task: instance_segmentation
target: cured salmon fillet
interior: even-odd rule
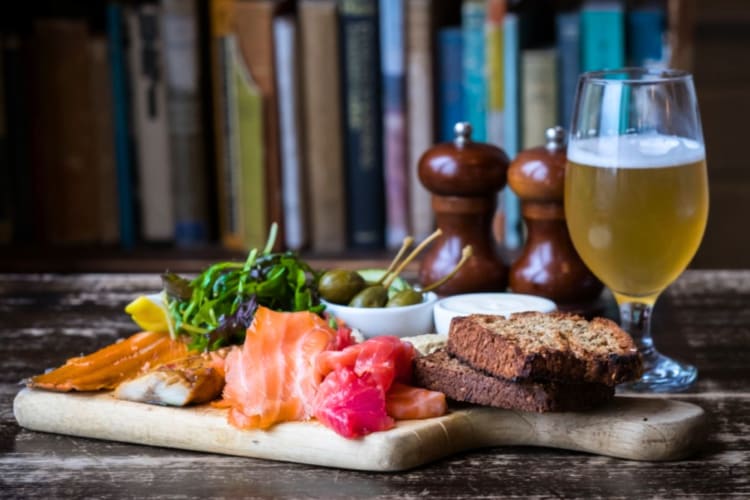
[[[215,406],[229,407],[229,423],[240,428],[267,428],[278,422],[306,420],[312,416],[314,398],[321,381],[321,375],[316,372],[314,362],[317,354],[334,346],[336,342],[337,332],[328,326],[324,319],[311,312],[296,312],[292,313],[276,312],[261,306],[257,310],[242,347],[231,351],[225,360],[226,378],[222,401]]]
[[[395,382],[391,387],[386,395],[386,408],[388,415],[398,420],[407,419],[419,419],[435,417],[444,415],[447,411],[447,407],[446,398],[444,393],[411,386]]]
[[[52,371],[31,378],[27,384],[31,387],[66,392],[74,390],[81,391],[111,390],[123,381],[133,377],[163,363],[186,357],[189,349],[182,341],[170,339],[169,333],[141,332],[103,348],[89,355],[69,359],[64,365]]]
[[[444,394],[408,386],[412,379],[412,363],[416,353],[412,344],[391,336],[382,336],[369,339],[362,343],[351,346],[339,351],[326,351],[319,354],[316,360],[316,370],[325,378],[321,384],[315,402],[315,416],[323,423],[344,437],[351,438],[362,436],[372,432],[390,429],[395,425],[394,419],[412,419],[433,417],[443,415],[447,408]]]
[[[118,386],[114,393],[115,397],[126,400],[173,406],[184,406],[188,404],[193,404],[209,402],[220,397],[224,384],[224,360],[230,349],[227,347],[211,352],[192,355],[162,365],[144,374],[123,382]]]

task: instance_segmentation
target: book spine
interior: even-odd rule
[[[197,13],[198,7],[196,0],[162,0],[163,22],[164,60],[165,64],[170,158],[172,162],[171,174],[171,188],[174,199],[174,216],[175,220],[174,235],[175,243],[180,246],[188,246],[206,243],[208,236],[208,208],[205,187],[207,179],[207,166],[205,160],[205,152],[199,68],[199,49]]]
[[[12,203],[12,177],[10,160],[9,155],[7,123],[8,118],[6,106],[5,73],[5,55],[4,51],[0,51],[0,244],[6,244],[12,242],[13,228]],[[0,48],[4,47],[4,36],[0,32]]]
[[[520,147],[521,116],[520,105],[521,74],[520,69],[520,24],[518,15],[514,13],[506,13],[503,20],[504,88],[504,117],[505,121],[504,134],[504,149],[511,160],[517,155]],[[502,193],[505,233],[503,239],[505,247],[510,250],[520,249],[522,242],[522,223],[520,213],[520,201],[513,191],[506,187]]]
[[[236,192],[239,188],[232,149],[231,138],[232,115],[230,111],[235,109],[230,103],[230,91],[233,87],[233,73],[234,55],[237,49],[232,32],[235,13],[235,0],[209,0],[211,77],[213,112],[213,135],[215,159],[217,209],[220,240],[225,247],[232,249],[243,249],[240,224],[239,205]]]
[[[98,240],[98,217],[96,172],[92,160],[92,145],[89,137],[92,132],[92,110],[87,79],[90,75],[89,42],[88,28],[84,20],[60,19],[37,19],[34,24],[39,58],[37,76],[38,93],[35,98],[39,113],[36,117],[44,124],[37,137],[36,149],[46,149],[44,156],[38,156],[35,173],[40,184],[38,195],[46,199],[44,236],[51,243],[89,243]],[[84,74],[84,85],[80,83]]]
[[[304,187],[304,170],[302,164],[302,133],[300,129],[300,97],[298,61],[297,27],[292,16],[280,16],[274,20],[274,41],[278,94],[280,133],[284,224],[285,228],[286,247],[297,251],[307,245],[307,227],[305,213],[306,201]]]
[[[246,60],[238,46],[236,37],[230,37],[227,41],[228,56],[230,71],[227,93],[229,116],[226,139],[229,149],[231,179],[229,187],[236,205],[238,231],[242,248],[260,248],[264,245],[267,234],[268,207],[266,194],[267,178],[264,136],[265,121],[264,96],[259,86],[253,79]],[[245,14],[241,9],[237,14],[238,22],[242,22]]]
[[[166,104],[166,89],[163,64],[162,11],[157,5],[143,4],[128,11],[128,21],[130,37],[130,69],[134,126],[137,148],[138,184],[141,212],[141,235],[145,241],[173,241],[175,224],[168,122]]]
[[[595,3],[584,5],[581,11],[581,71],[588,71],[619,68],[625,64],[625,48],[624,15],[622,5],[618,2],[607,2],[605,3]]]
[[[557,90],[557,68],[556,51],[552,49],[527,49],[522,51],[521,59],[523,84],[522,97],[523,149],[544,145],[546,129],[557,124],[557,111],[558,107]]]
[[[405,119],[405,85],[404,62],[405,57],[404,16],[405,8],[403,0],[383,0],[380,4],[380,47],[382,78],[383,114],[383,148],[386,218],[386,231],[385,240],[387,248],[398,248],[409,231],[407,149]]]
[[[645,8],[638,8],[627,11],[627,40],[628,64],[634,66],[645,67],[662,68],[667,66],[669,59],[668,49],[666,45],[666,14],[664,9],[656,6]]]
[[[439,141],[444,142],[452,141],[454,137],[454,127],[456,123],[462,121],[463,115],[462,56],[462,33],[460,28],[449,27],[438,30],[438,81],[440,124],[440,132]]]
[[[262,228],[266,236],[272,222],[279,223],[279,228],[275,248],[279,252],[286,242],[283,209],[280,136],[279,123],[278,86],[275,65],[273,23],[280,3],[274,0],[259,0],[250,2],[242,1],[235,5],[236,17],[233,32],[236,37],[239,50],[253,80],[262,93],[264,102],[263,131],[264,135],[263,146],[265,167],[264,172],[266,182],[265,189],[266,210],[267,216]],[[244,203],[245,193],[241,194]]]
[[[30,111],[28,95],[30,85],[28,57],[28,45],[22,42],[21,35],[10,32],[3,37],[4,70],[3,74],[5,89],[4,101],[8,123],[7,131],[8,149],[8,162],[11,173],[11,182],[13,230],[13,241],[27,243],[34,239],[34,206],[32,174],[30,167],[30,128],[29,123]]]
[[[504,60],[502,24],[506,6],[504,0],[488,0],[485,33],[487,80],[487,141],[503,149],[505,137],[504,128],[505,122],[504,111],[505,107],[504,84]]]
[[[381,116],[379,76],[378,35],[378,15],[376,3],[369,0],[339,0],[340,13],[341,47],[343,72],[342,77],[345,149],[347,207],[348,219],[347,223],[348,243],[352,248],[367,249],[376,249],[384,247],[384,207],[381,135]]]
[[[123,28],[124,20],[122,7],[115,3],[110,3],[107,8],[107,27],[113,111],[115,159],[116,169],[117,201],[119,220],[119,235],[121,247],[128,249],[134,247],[136,239],[133,182],[133,171],[131,151],[129,103],[127,82],[128,76],[124,41],[125,37]]]
[[[115,135],[113,113],[112,84],[109,72],[109,64],[107,50],[107,41],[105,37],[94,35],[90,41],[90,59],[91,63],[90,82],[90,90],[92,113],[92,160],[96,175],[99,218],[98,236],[101,243],[108,244],[116,244],[119,240],[119,233],[117,195],[117,171],[115,149]]]
[[[339,54],[338,21],[336,0],[304,0],[299,4],[300,10],[303,72],[304,78],[303,92],[305,143],[306,151],[304,164],[307,168],[311,249],[316,252],[341,253],[346,247],[346,243],[342,124],[340,92],[340,66],[338,57],[332,56]]]
[[[506,9],[506,0],[488,0],[486,6],[485,36],[487,79],[487,142],[503,149],[505,137],[504,128],[505,123],[504,110],[504,82],[503,37],[502,24]],[[493,233],[498,244],[504,244],[506,217],[504,203],[504,189],[498,193],[498,201],[493,221]]]
[[[484,31],[486,15],[486,7],[484,2],[473,0],[464,0],[462,7],[463,53],[463,69],[465,118],[472,126],[472,140],[483,142],[487,140],[486,126],[488,101],[487,96],[486,61],[486,48]]]
[[[408,168],[409,200],[409,218],[412,235],[418,242],[427,237],[434,230],[434,216],[431,205],[431,195],[418,178],[418,163],[422,154],[433,145],[435,132],[435,111],[433,65],[433,31],[435,2],[431,0],[409,0],[407,4],[407,77]],[[460,88],[461,67],[456,74]]]
[[[556,15],[556,42],[559,58],[558,76],[559,80],[559,110],[560,124],[567,129],[570,127],[572,112],[580,69],[580,12],[561,12]]]

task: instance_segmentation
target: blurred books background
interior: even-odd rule
[[[464,119],[474,126],[474,139],[499,145],[512,157],[521,149],[543,143],[545,128],[559,123],[567,128],[579,72],[626,65],[693,68],[695,3],[690,1],[332,0],[169,0],[147,1],[39,0],[1,8],[0,205],[0,244],[10,249],[108,249],[126,253],[144,248],[244,250],[264,244],[271,221],[281,225],[278,247],[327,256],[386,251],[398,246],[407,233],[421,239],[434,229],[429,196],[416,177],[417,159],[433,143],[451,140],[453,123]],[[511,252],[522,245],[524,234],[516,197],[506,189],[500,196],[494,232],[499,245]]]

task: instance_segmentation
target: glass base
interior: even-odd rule
[[[647,353],[643,353],[644,371],[642,378],[634,382],[622,384],[617,387],[617,392],[636,392],[643,393],[648,392],[665,393],[685,391],[697,380],[698,369],[692,365],[680,362],[658,353],[655,349],[651,348]]]

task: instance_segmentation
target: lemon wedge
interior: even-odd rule
[[[160,293],[152,295],[142,295],[138,297],[126,306],[125,312],[128,313],[136,324],[145,331],[156,332],[171,332],[170,323],[167,309]]]

